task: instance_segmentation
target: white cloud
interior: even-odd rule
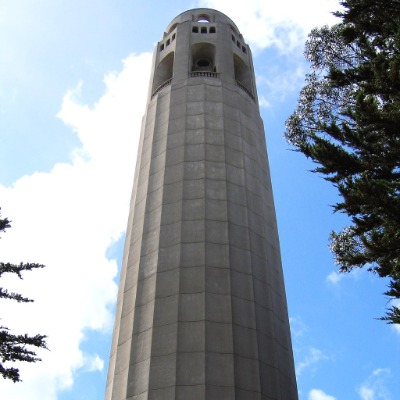
[[[244,8],[243,2],[232,0],[200,0],[198,5],[216,9],[224,13],[233,20],[244,37],[251,47],[254,54],[258,55],[265,49],[272,49],[273,54],[285,55],[285,63],[273,57],[269,59],[268,64],[257,68],[257,84],[260,108],[271,108],[271,104],[280,103],[291,94],[297,95],[303,83],[308,68],[303,55],[304,44],[308,34],[313,27],[338,22],[332,13],[340,8],[337,0],[306,0],[302,1],[292,0],[273,1],[263,0],[248,0]]]
[[[301,1],[293,0],[270,1],[266,0],[248,0],[243,7],[243,2],[232,0],[204,0],[199,3],[205,7],[215,8],[229,16],[236,24],[245,38],[254,50],[261,49],[272,46],[276,47],[283,53],[291,53],[295,48],[302,47],[309,31],[317,25],[332,24],[336,22],[336,20],[331,13],[339,9],[338,0],[305,0]]]
[[[103,362],[98,355],[86,354],[81,347],[86,330],[109,331],[114,321],[110,311],[116,297],[117,285],[113,280],[117,272],[116,261],[106,258],[106,250],[121,237],[125,229],[128,211],[137,144],[146,97],[152,55],[146,53],[138,56],[130,56],[125,61],[121,72],[108,74],[105,79],[106,91],[93,107],[79,104],[76,99],[83,85],[67,93],[58,116],[77,133],[82,145],[73,152],[71,163],[59,163],[48,173],[38,172],[21,178],[9,187],[0,186],[2,214],[12,220],[12,228],[2,235],[0,251],[0,260],[13,262],[28,261],[46,264],[44,269],[26,273],[22,282],[12,277],[2,280],[3,285],[36,300],[30,304],[14,304],[10,302],[2,302],[2,323],[17,332],[42,333],[47,334],[49,351],[40,351],[43,361],[32,365],[21,364],[21,375],[24,382],[17,385],[4,380],[0,381],[1,397],[8,400],[53,400],[57,398],[57,391],[72,386],[74,373],[81,368],[87,371],[100,371],[103,367]]]
[[[104,367],[104,361],[97,355],[93,356],[88,356],[85,361],[85,364],[88,372],[102,371]]]
[[[361,384],[357,390],[361,400],[392,400],[391,395],[385,385],[385,379],[389,378],[391,374],[391,370],[384,368],[380,368],[374,370],[368,378]]]
[[[309,400],[335,400],[337,399],[333,396],[328,395],[321,390],[317,389],[313,389],[309,392],[308,399]]]
[[[328,359],[329,358],[325,355],[324,355],[322,351],[316,348],[312,347],[308,350],[308,354],[303,358],[303,360],[296,365],[296,372],[297,376],[301,375],[305,369],[314,368],[320,361]]]
[[[326,278],[326,282],[330,284],[335,285],[342,281],[346,278],[351,278],[355,280],[366,279],[364,278],[371,279],[371,275],[370,274],[366,269],[361,268],[357,268],[355,269],[354,269],[349,272],[342,273],[334,271],[331,272]]]
[[[295,369],[298,382],[300,377],[304,374],[309,377],[313,375],[319,369],[319,365],[322,361],[329,360],[333,358],[331,355],[327,355],[322,351],[316,347],[303,344],[313,335],[309,328],[300,317],[290,317],[289,321],[291,329],[291,334],[293,342],[293,346],[295,362]],[[319,393],[313,392],[314,397]],[[299,387],[299,394],[301,394],[301,390]],[[318,400],[318,397],[314,398]]]
[[[296,59],[297,60],[294,64],[292,60],[288,60],[279,67],[274,64],[259,68],[262,75],[258,74],[256,78],[258,92],[263,94],[259,95],[259,103],[261,107],[269,108],[273,104],[284,101],[287,96],[291,94],[297,94],[304,82],[304,78],[306,73],[305,63]]]
[[[396,333],[400,335],[400,324],[392,324],[391,327]],[[400,299],[395,299],[390,302],[390,305],[396,306],[396,307],[400,308]]]
[[[395,324],[391,325],[393,330],[398,334],[400,335],[400,324]]]
[[[259,99],[259,106],[263,108],[269,108],[271,107],[271,103],[268,101],[264,95],[260,95],[258,101]]]
[[[296,340],[302,337],[309,329],[302,319],[298,317],[290,317],[289,319],[291,331],[291,335],[293,340]]]
[[[374,397],[374,392],[372,389],[363,386],[359,388],[359,394],[361,399],[364,400],[374,400],[375,396]]]
[[[391,327],[394,331],[396,334],[400,335],[400,324],[394,324],[392,325],[391,326]]]
[[[334,285],[338,283],[339,281],[343,279],[344,275],[345,274],[340,274],[335,271],[333,271],[327,276],[326,281]]]

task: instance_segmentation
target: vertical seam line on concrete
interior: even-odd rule
[[[130,367],[129,363],[124,370],[127,375],[127,380],[125,389],[125,396],[127,395],[128,389]],[[136,187],[134,187],[135,192],[135,200],[137,196],[137,189],[140,179],[140,175],[145,172],[140,168],[137,177]],[[127,274],[128,270],[129,261],[131,256],[130,247],[131,243],[129,240],[128,249],[128,255],[126,265],[127,263]],[[146,131],[146,123],[143,129],[143,140],[141,144],[143,146],[145,141]],[[131,342],[129,350],[131,353],[133,337],[133,324],[132,326],[132,330],[130,333],[131,339],[130,337]],[[143,216],[143,220],[141,224],[141,229],[143,233],[144,225],[145,209],[144,207]],[[137,277],[139,273],[140,262],[140,258],[139,256],[138,261]],[[133,315],[133,320],[135,317],[135,306],[132,311]],[[138,165],[142,163],[142,158],[140,154],[140,161],[136,164]],[[134,304],[136,304],[137,287],[136,285],[135,300]],[[136,207],[132,215],[134,221]],[[125,277],[124,290],[125,294],[126,281]],[[154,122],[153,124],[152,131],[154,135]],[[146,111],[146,120],[148,115]],[[140,239],[142,242],[142,234]],[[122,314],[122,307],[121,309],[121,316]],[[133,228],[133,224],[132,226],[131,233]],[[133,265],[130,267],[133,268]],[[147,195],[146,198],[147,201]]]
[[[174,398],[177,399],[177,391],[176,391],[178,380],[178,357],[179,351],[178,344],[178,340],[180,328],[179,316],[180,314],[181,292],[180,288],[181,284],[181,269],[180,267],[182,255],[182,243],[180,242],[179,246],[178,277],[177,310],[176,333],[176,337],[175,368],[175,389]],[[184,203],[183,196],[185,177],[185,159],[186,137],[187,122],[186,120],[187,98],[187,85],[186,87],[185,96],[185,100],[182,104],[185,108],[185,113],[179,118],[185,118],[184,125],[183,157],[182,166],[183,171],[182,174],[182,194],[181,198],[180,231],[180,237],[182,237],[182,231],[183,211]],[[172,87],[171,87],[170,97],[173,93]],[[176,104],[175,107],[179,107]]]
[[[111,363],[111,357],[114,356],[113,363],[109,367],[106,384],[106,400],[108,394],[112,395],[118,350],[118,341],[120,328],[123,304],[124,291],[126,279],[128,260],[126,256],[129,252],[129,246],[133,223],[134,211],[130,207],[126,232],[126,237],[124,247],[124,261],[121,267],[119,283],[119,287],[116,307],[114,327],[113,330],[113,340],[109,358]],[[130,198],[131,204],[135,204],[137,190],[136,189],[139,180],[140,168],[136,168],[141,162],[144,139],[145,128],[143,123],[138,146],[138,155],[134,177],[134,183],[132,189]],[[118,329],[118,334],[116,334],[116,323],[117,319],[119,320]],[[113,345],[115,340],[115,346]],[[109,387],[110,391],[107,390]]]
[[[226,196],[227,229],[228,231],[227,235],[228,237],[228,254],[229,276],[229,289],[230,293],[231,313],[231,330],[232,340],[233,376],[233,380],[235,383],[235,371],[236,367],[235,362],[235,356],[234,333],[234,329],[233,306],[232,283],[232,278],[231,255],[231,249],[230,230],[229,211],[228,190],[228,182],[226,156],[226,151],[225,142],[226,138],[225,122],[225,105],[222,101],[222,123],[224,135],[224,143],[225,151],[224,149],[225,165],[225,174]],[[236,397],[236,387],[234,383],[233,388],[234,399]],[[224,96],[225,87],[222,87],[222,96]]]
[[[157,300],[156,295],[158,279],[158,262],[160,249],[161,231],[162,227],[161,222],[163,211],[164,185],[161,185],[162,190],[161,199],[161,206],[156,209],[160,209],[159,214],[158,234],[157,259],[157,267],[155,272],[154,289],[154,302],[152,319],[151,336],[151,345],[150,343],[151,350],[149,358],[149,367],[148,376],[147,393],[149,393],[151,389],[150,386],[151,383],[150,378],[150,373],[152,365],[153,357],[153,350],[154,348],[152,344],[154,336],[154,321],[155,311],[157,304]],[[159,171],[163,170],[163,183],[165,180],[165,175],[167,159],[167,151],[168,137],[169,123],[170,119],[168,117],[168,122],[161,125],[167,125],[163,128],[165,137],[165,148],[157,156],[165,151],[164,167]],[[162,95],[157,95],[156,103],[157,107],[156,115],[161,114],[162,116],[162,112],[158,113],[158,109],[163,107],[163,101],[168,102],[168,115],[170,112],[170,92]],[[154,134],[156,129],[160,127],[156,125],[156,119],[153,134],[153,139],[152,143],[154,143]],[[157,142],[161,142],[164,138],[158,138]]]
[[[265,254],[265,260],[268,264],[266,266],[266,272],[268,279],[267,284],[271,287],[272,283],[271,274],[269,263],[268,251],[265,245],[266,240],[267,242],[267,234],[265,230],[265,226],[263,224],[264,238],[264,245],[263,246]],[[271,198],[273,202],[273,196],[272,189],[271,179],[269,165],[269,161],[267,157],[266,141],[264,133],[265,153],[265,159],[264,166],[267,167],[268,171],[267,179],[269,180],[271,191]],[[280,382],[280,378],[281,370],[278,363],[273,367],[276,369],[278,377],[277,394],[279,399],[281,399],[282,392],[281,389],[282,383]],[[274,324],[275,317],[275,313],[271,310],[272,326],[271,328],[272,332],[272,338],[274,342],[276,341],[275,322]],[[256,155],[256,161],[258,166],[260,163],[260,153],[257,148]],[[275,360],[279,359],[277,358],[276,346],[274,344],[272,352]],[[257,176],[261,184],[260,174],[258,170]],[[276,267],[282,269],[281,264]],[[259,361],[263,363],[263,359],[261,357]],[[275,211],[275,207],[272,202],[272,206]],[[276,229],[276,235],[278,235],[277,227]],[[260,198],[263,199],[262,192]],[[273,218],[276,218],[274,212]],[[273,224],[276,225],[276,220]],[[274,238],[274,244],[276,239]],[[271,297],[271,302],[273,301]],[[279,252],[279,246],[278,249]]]
[[[153,161],[153,154],[154,136],[157,126],[157,122],[156,118],[158,114],[159,103],[159,99],[157,96],[155,107],[154,117],[151,130],[152,139],[151,142],[151,150],[150,160],[147,179],[147,185],[145,201],[144,212],[143,217],[142,232],[143,232],[146,220],[148,217],[147,213],[148,201],[148,190],[150,178],[151,177],[150,173]],[[141,257],[143,246],[143,234],[141,237],[140,254],[138,258],[138,266],[136,280],[136,286],[138,286],[140,282],[142,285],[144,280],[145,279],[139,280],[140,273],[143,266],[142,262]],[[134,321],[136,316],[137,292],[137,287],[136,287],[134,312]],[[133,330],[132,329],[131,344],[131,352],[134,338]],[[128,379],[129,383],[129,375],[133,372],[131,367],[129,364]],[[150,380],[147,383],[147,391],[149,390],[149,386]],[[149,371],[151,366],[151,358],[150,358],[149,367],[148,365]],[[155,302],[154,300],[153,313],[153,319],[154,317],[154,310]],[[132,324],[135,326],[135,323]],[[134,368],[136,367],[136,363]]]
[[[203,239],[204,243],[204,252],[206,252],[207,243],[206,240],[206,219],[205,219],[207,207],[206,206],[207,202],[206,195],[207,180],[206,175],[206,138],[207,134],[206,117],[206,85],[203,80],[202,86],[204,95],[202,100],[204,108],[202,113],[204,125],[203,132],[204,138],[202,142],[203,149],[204,171],[204,184],[203,188],[204,208],[204,235]],[[204,348],[203,352],[204,362],[204,370],[203,374],[204,378],[204,394],[206,397],[207,387],[207,358],[206,356],[207,352],[206,315],[207,310],[206,303],[206,267],[207,261],[206,254],[204,254],[203,274],[204,284],[203,304],[204,310]]]
[[[246,209],[247,229],[249,237],[250,252],[251,268],[251,283],[253,303],[253,307],[254,313],[256,332],[258,332],[257,325],[258,325],[256,307],[254,285],[253,255],[251,232],[252,230],[250,225],[249,214],[247,189],[246,178],[246,166],[244,158],[245,154],[243,150],[243,144],[244,138],[242,134],[242,128],[243,124],[242,119],[242,113],[239,109],[239,114],[240,126],[242,141],[242,152],[241,152],[243,159],[244,181]],[[258,380],[257,387],[258,385],[260,393],[262,396],[262,390],[261,383],[262,379],[260,365],[260,351],[258,337],[256,333],[256,342],[258,358],[257,360]],[[252,162],[257,162],[256,160],[252,160]],[[254,134],[254,130],[252,130],[252,134]]]

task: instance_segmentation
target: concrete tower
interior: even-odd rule
[[[277,229],[263,127],[259,111],[250,49],[234,23],[226,15],[211,9],[194,9],[182,13],[172,21],[155,49],[147,108],[143,121],[124,254],[106,393],[106,400],[297,400],[297,392]]]

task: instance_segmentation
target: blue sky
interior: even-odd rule
[[[337,201],[335,189],[320,177],[309,172],[314,166],[300,154],[293,152],[283,138],[284,122],[293,110],[308,67],[301,56],[306,35],[313,26],[335,22],[329,12],[338,8],[336,0],[248,0],[244,2],[223,0],[189,1],[88,0],[84,2],[56,0],[4,0],[0,5],[0,203],[2,214],[12,220],[12,228],[1,238],[0,257],[2,261],[36,261],[46,264],[46,268],[26,275],[24,280],[2,279],[5,286],[34,298],[36,303],[23,305],[1,302],[1,323],[17,331],[47,334],[50,351],[42,351],[42,363],[21,366],[23,383],[15,384],[0,379],[1,398],[7,400],[103,400],[118,278],[141,118],[144,111],[152,51],[167,25],[180,12],[200,6],[216,8],[232,18],[252,48],[262,115],[265,125],[278,221],[300,400],[395,400],[400,389],[400,330],[374,319],[384,314],[386,299],[381,295],[388,283],[363,270],[339,276],[327,245],[330,231],[347,225],[344,215],[333,215],[331,205]]]

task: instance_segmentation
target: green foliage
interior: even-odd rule
[[[342,273],[363,266],[383,277],[389,277],[389,289],[385,294],[391,299],[400,299],[400,43],[400,0],[343,0],[343,10],[334,14],[342,21],[333,27],[316,28],[310,34],[305,49],[305,55],[311,65],[311,71],[306,78],[306,84],[301,91],[297,108],[287,121],[285,136],[289,143],[318,165],[313,171],[321,174],[337,188],[342,198],[334,207],[334,211],[346,213],[353,223],[341,231],[331,233],[331,248]],[[391,323],[400,323],[400,309],[392,305],[383,319]]]
[[[5,363],[20,361],[31,362],[40,361],[35,352],[25,346],[33,346],[39,348],[46,348],[45,335],[40,335],[28,336],[27,334],[19,335],[12,334],[7,327],[0,326],[0,374],[5,379],[10,379],[14,382],[21,381],[19,371],[17,368],[5,366]],[[18,265],[0,262],[0,278],[7,273],[14,273],[22,280],[22,271],[30,271],[37,268],[43,268],[44,266],[40,264],[30,263],[21,263]],[[0,287],[0,298],[14,300],[18,302],[31,302],[34,301],[21,295],[21,294],[10,292],[6,289]],[[6,229],[10,227],[10,222],[7,218],[3,219],[0,218],[0,231],[5,232]]]

